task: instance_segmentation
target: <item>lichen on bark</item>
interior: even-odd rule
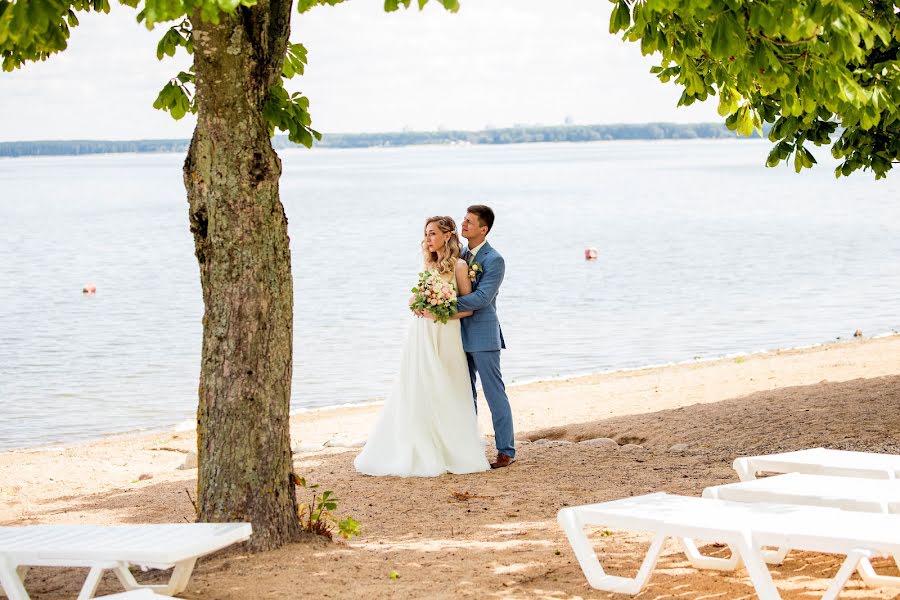
[[[251,548],[270,549],[296,539],[300,533],[295,490],[290,478],[292,467],[289,433],[289,406],[291,393],[293,292],[287,220],[279,196],[280,161],[271,144],[261,106],[273,82],[279,79],[289,31],[290,3],[262,1],[253,7],[240,7],[234,15],[221,15],[218,25],[192,17],[198,109],[197,124],[184,167],[184,180],[188,195],[190,227],[194,238],[204,303],[203,338],[198,414],[198,517],[204,521],[250,521],[254,527]]]

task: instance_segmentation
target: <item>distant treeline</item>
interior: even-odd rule
[[[19,142],[0,142],[0,157],[75,155],[109,153],[139,153],[162,152],[186,152],[190,140],[175,140],[108,141],[90,140],[31,141]]]
[[[452,131],[326,134],[316,146],[326,148],[353,148],[434,144],[503,144],[549,142],[575,142],[621,140],[693,139],[706,138],[733,138],[737,135],[719,123],[679,124],[667,123],[639,124],[543,126],[488,129],[480,131]],[[89,140],[0,142],[0,157],[97,154],[106,153],[187,152],[189,140],[174,140],[105,141]],[[276,136],[272,143],[276,149],[298,147],[283,136]]]

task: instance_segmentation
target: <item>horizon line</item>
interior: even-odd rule
[[[485,127],[481,129],[435,129],[429,130],[407,129],[388,131],[366,132],[323,132],[321,136],[369,136],[415,134],[451,134],[456,133],[475,134],[488,131],[512,131],[588,127],[644,127],[656,125],[677,126],[718,126],[727,129],[724,122],[707,121],[685,122],[661,121],[648,121],[636,123],[601,123],[579,124],[575,123],[551,125],[542,124],[526,125],[515,125],[507,127]],[[106,142],[116,143],[131,142],[188,142],[191,137],[183,138],[71,138],[12,140],[0,141],[0,146],[7,144],[38,143]],[[278,133],[272,139],[287,138],[287,134]]]

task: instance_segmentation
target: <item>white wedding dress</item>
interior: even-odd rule
[[[433,477],[445,473],[461,474],[489,470],[489,465],[485,456],[484,443],[479,431],[472,394],[466,357],[462,345],[460,320],[452,320],[445,324],[428,319],[412,317],[401,357],[399,374],[365,446],[354,462],[357,471],[369,475],[380,475]]]

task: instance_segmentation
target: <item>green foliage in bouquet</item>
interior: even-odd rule
[[[425,271],[420,273],[417,285],[411,290],[414,295],[409,308],[414,312],[427,312],[434,316],[436,321],[446,324],[451,317],[457,313],[457,295],[453,285],[442,279],[436,271]]]

